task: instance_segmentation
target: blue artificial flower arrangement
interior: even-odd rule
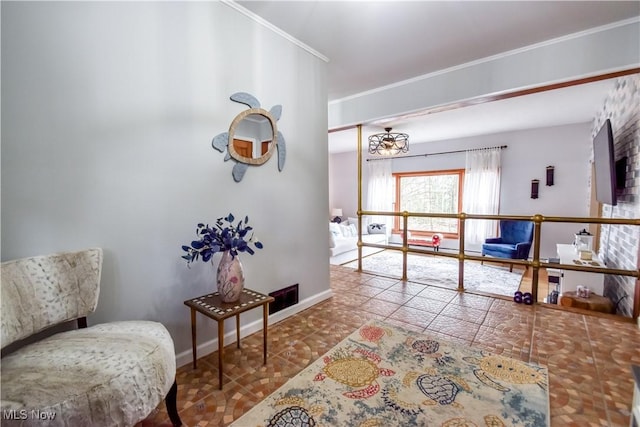
[[[258,250],[263,248],[262,243],[256,240],[251,226],[248,226],[248,216],[241,220],[235,226],[233,223],[235,219],[234,215],[230,213],[227,217],[217,219],[215,225],[211,227],[202,223],[197,224],[196,234],[199,239],[191,242],[191,245],[183,245],[182,249],[187,253],[181,257],[186,260],[188,265],[200,258],[205,262],[209,261],[215,253],[220,252],[229,251],[233,259],[240,252],[245,252],[251,255],[255,253],[250,244],[253,244]]]

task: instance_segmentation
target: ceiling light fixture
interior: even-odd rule
[[[402,133],[391,133],[392,128],[390,127],[385,128],[386,133],[381,133],[372,135],[368,137],[369,145],[368,153],[372,154],[390,156],[408,152],[409,146],[408,134]]]

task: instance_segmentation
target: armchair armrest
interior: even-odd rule
[[[502,238],[498,237],[496,238],[489,238],[485,239],[485,243],[503,243]]]
[[[529,254],[532,243],[530,242],[520,242],[522,243],[517,243],[515,246],[517,253],[517,258],[520,259],[527,259]]]

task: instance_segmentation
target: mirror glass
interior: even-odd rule
[[[270,119],[264,115],[256,113],[250,113],[236,121],[232,124],[229,134],[229,152],[232,157],[241,162],[251,164],[262,164],[270,157],[273,151],[274,129]]]

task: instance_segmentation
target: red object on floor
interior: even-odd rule
[[[411,245],[420,246],[432,247],[436,251],[438,251],[441,243],[442,236],[439,234],[435,234],[431,237],[411,237],[407,240],[407,244]]]

